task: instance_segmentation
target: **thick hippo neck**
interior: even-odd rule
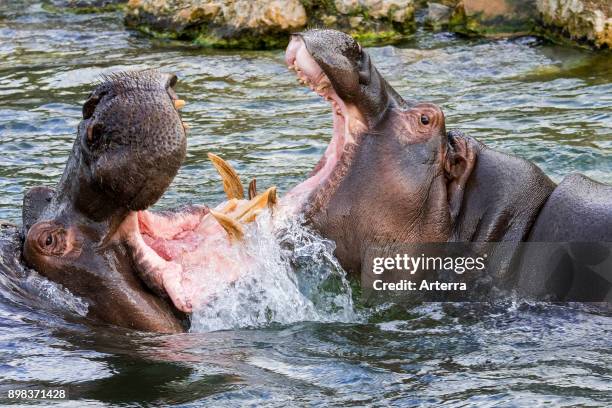
[[[478,151],[476,165],[467,183],[459,215],[454,224],[450,241],[463,242],[482,242],[525,241],[533,225],[540,210],[556,186],[538,167],[529,161],[490,149],[476,141]]]

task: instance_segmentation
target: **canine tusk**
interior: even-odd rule
[[[186,104],[185,100],[177,99],[175,100],[174,101],[174,107],[178,110],[182,109]]]
[[[241,213],[236,216],[236,219],[246,223],[253,222],[258,214],[266,207],[272,208],[277,201],[276,191],[276,187],[272,186],[264,192],[254,198],[249,202],[247,207],[243,209]]]
[[[256,179],[252,179],[250,183],[249,182],[248,193],[249,200],[251,200],[257,195],[256,188]]]
[[[210,213],[225,230],[227,233],[230,241],[238,240],[242,240],[244,236],[244,231],[241,225],[234,219],[224,214],[211,210],[210,209]]]
[[[230,200],[235,198],[240,199],[244,199],[244,188],[237,173],[229,164],[218,156],[212,153],[208,153],[208,157],[219,173],[222,179],[225,193]]]

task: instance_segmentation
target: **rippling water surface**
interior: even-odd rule
[[[608,315],[577,308],[511,303],[494,307],[430,305],[407,310],[390,305],[373,311],[355,310],[354,316],[341,322],[307,322],[170,336],[161,336],[86,326],[76,318],[86,307],[64,290],[18,267],[14,259],[5,257],[0,265],[0,405],[9,388],[66,387],[75,406],[146,405],[330,405],[436,405],[533,406],[538,403],[560,406],[609,406],[612,402],[612,319]],[[39,184],[53,185],[60,175],[74,137],[84,99],[100,74],[129,69],[154,67],[179,74],[178,94],[188,102],[182,114],[191,127],[187,161],[157,209],[192,202],[216,203],[223,198],[222,188],[205,154],[210,151],[229,159],[245,178],[258,177],[258,186],[278,185],[281,193],[305,177],[322,153],[331,136],[331,109],[306,88],[301,88],[283,63],[283,51],[225,52],[195,49],[184,44],[159,42],[125,30],[119,13],[84,15],[48,12],[35,2],[0,2],[0,220],[20,223],[23,190]],[[385,77],[406,97],[432,101],[444,107],[448,128],[460,128],[491,146],[533,160],[557,181],[575,170],[603,182],[612,183],[612,56],[556,47],[528,38],[506,41],[463,40],[448,34],[419,33],[402,47],[371,48],[372,58]]]

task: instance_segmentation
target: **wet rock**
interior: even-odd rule
[[[571,39],[591,44],[598,48],[612,48],[612,1],[608,0],[536,0],[537,8],[540,13],[541,20],[545,27],[551,28],[553,32],[559,33]]]
[[[534,0],[461,0],[456,6],[450,19],[449,26],[452,31],[470,35],[498,37],[526,34],[532,32],[535,26],[537,17],[537,11],[534,4]]]
[[[427,6],[427,14],[425,18],[425,25],[437,31],[448,27],[449,22],[453,11],[453,8],[443,4],[430,2]]]
[[[414,11],[414,0],[301,0],[307,12],[308,18],[308,26],[334,28],[349,33],[364,45],[373,45],[390,44],[400,41],[415,30]]]
[[[414,0],[195,0],[129,0],[126,10],[126,25],[153,35],[177,39],[191,40],[200,45],[221,48],[278,48],[284,46],[288,39],[288,34],[306,27],[327,27],[343,30],[353,35],[365,45],[391,43],[402,39],[414,30]]]
[[[413,11],[413,0],[334,0],[335,11],[340,14],[347,15],[354,15],[366,12],[373,19],[384,19],[399,23],[404,23],[407,19],[412,17]],[[325,3],[324,0],[318,3]],[[316,1],[311,1],[311,3],[316,3]]]
[[[221,0],[129,0],[126,11],[126,25],[160,36],[178,39],[189,39],[200,45],[222,48],[268,48],[282,45],[289,32],[303,28],[307,23],[305,10],[299,0]]]

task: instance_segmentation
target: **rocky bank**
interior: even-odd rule
[[[189,41],[206,47],[255,49],[284,47],[289,33],[312,27],[335,28],[349,33],[365,45],[379,45],[399,42],[410,36],[421,22],[429,29],[450,31],[472,36],[503,37],[529,34],[542,36],[558,41],[578,43],[595,48],[612,48],[612,0],[339,0],[49,0],[45,3],[52,8],[68,8],[77,12],[87,12],[120,9],[125,11],[125,21],[128,26],[154,36]]]
[[[365,44],[389,43],[398,41],[414,29],[414,9],[413,0],[129,0],[126,10],[126,24],[151,34],[173,38],[190,40],[201,45],[222,48],[245,48],[250,49],[279,47],[285,44],[289,33],[309,27],[329,27],[339,29],[349,33]]]

